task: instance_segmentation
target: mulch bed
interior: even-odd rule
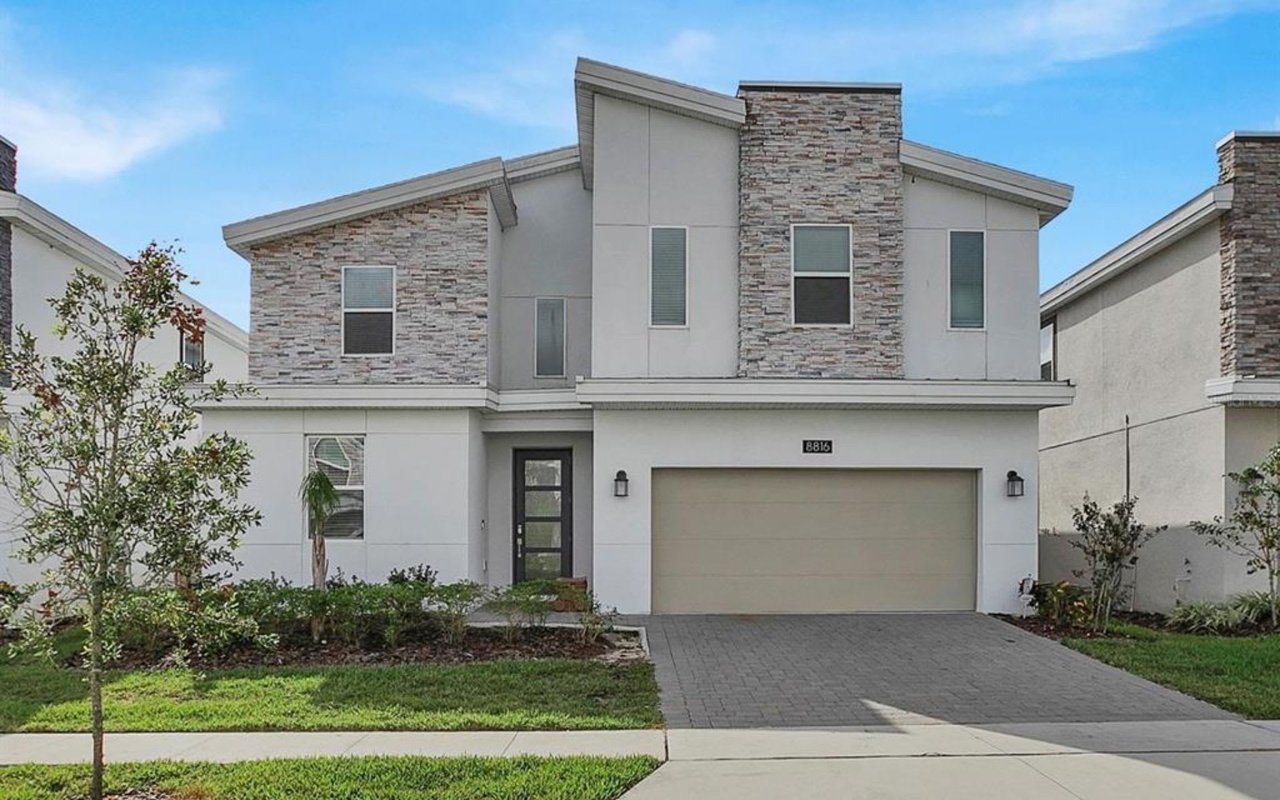
[[[578,628],[526,628],[515,643],[505,642],[500,629],[470,628],[463,641],[455,645],[438,638],[408,642],[393,649],[370,650],[340,641],[328,641],[320,643],[283,644],[274,651],[262,651],[248,648],[216,656],[191,656],[186,665],[198,670],[208,670],[260,666],[300,666],[379,665],[417,663],[460,664],[509,659],[545,659],[550,658],[604,661],[608,663],[623,663],[645,660],[638,635],[632,632],[615,632],[603,635],[593,643],[585,643]],[[174,666],[168,659],[157,660],[145,654],[127,653],[111,667],[117,669],[146,669]]]
[[[1067,639],[1123,639],[1130,638],[1120,633],[1106,631],[1100,632],[1086,626],[1056,626],[1044,618],[1033,616],[994,615],[1006,622],[1034,634],[1056,641]],[[1157,614],[1134,612],[1119,612],[1112,615],[1115,621],[1129,623],[1161,631],[1168,630],[1164,616]]]

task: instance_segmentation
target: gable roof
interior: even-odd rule
[[[1042,320],[1067,304],[1118,276],[1127,270],[1174,244],[1213,221],[1231,208],[1234,190],[1230,184],[1218,184],[1202,193],[1142,230],[1041,294],[1040,307]]]
[[[919,175],[940,182],[954,185],[1035,208],[1040,212],[1040,226],[1045,225],[1069,206],[1073,196],[1073,186],[903,139],[900,145],[900,160],[906,173]]]
[[[7,220],[44,242],[72,257],[86,267],[109,279],[120,279],[128,268],[128,259],[102,242],[21,194],[0,191],[0,219]],[[206,332],[216,335],[238,349],[248,352],[248,334],[238,326],[187,295],[181,294],[185,302],[193,303],[203,309],[203,315],[206,320]]]

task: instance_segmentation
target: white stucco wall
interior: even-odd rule
[[[907,176],[904,186],[904,365],[906,378],[1020,380],[1035,380],[1038,376],[1038,215],[1034,209],[916,176]],[[984,329],[949,330],[948,246],[950,230],[985,231],[986,252],[986,324]]]
[[[518,212],[520,224],[501,233],[498,315],[499,342],[489,350],[501,353],[498,384],[503,390],[571,387],[576,376],[591,375],[592,276],[591,265],[591,194],[583,189],[581,171],[577,169],[511,185]],[[564,378],[534,378],[535,328],[535,300],[540,297],[566,299],[566,357]]]
[[[597,94],[595,98],[595,151],[593,203],[593,279],[592,372],[597,377],[712,377],[737,374],[738,139],[737,131]],[[655,225],[688,226],[688,325],[682,329],[649,327],[649,227]]]
[[[651,507],[651,469],[662,467],[962,468],[980,470],[977,610],[992,612],[1019,612],[1018,581],[1036,572],[1036,412],[746,410],[734,411],[616,411],[595,412],[594,495],[595,585],[602,601],[624,612],[645,613],[650,609]],[[800,446],[803,438],[832,438],[835,452],[829,455],[803,455]],[[1014,468],[1026,479],[1026,497],[1009,499],[1005,492],[1005,473]],[[612,497],[612,476],[621,468],[630,476],[630,497]]]
[[[470,554],[483,539],[484,479],[485,461],[477,414],[464,410],[415,411],[387,410],[211,410],[205,412],[205,430],[229,432],[245,440],[254,452],[252,482],[241,497],[263,513],[263,525],[247,534],[237,557],[245,563],[239,577],[263,577],[273,572],[299,584],[310,582],[309,545],[298,488],[305,470],[305,435],[326,433],[365,435],[365,539],[357,540],[330,539],[327,544],[331,575],[338,570],[371,581],[383,580],[391,569],[425,563],[438,570],[441,580],[478,579],[481,560]]]

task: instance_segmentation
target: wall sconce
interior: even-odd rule
[[[1006,479],[1006,492],[1008,497],[1022,497],[1024,493],[1025,480],[1014,470],[1010,470],[1007,474]]]
[[[627,497],[629,493],[629,480],[625,470],[618,470],[614,480],[614,497]]]

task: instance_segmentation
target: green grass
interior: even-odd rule
[[[107,789],[156,788],[190,800],[280,800],[298,798],[313,800],[450,800],[465,798],[540,800],[609,800],[620,795],[656,768],[656,761],[646,757],[616,758],[458,758],[371,757],[259,761],[228,764],[184,764],[169,762],[107,765]],[[65,800],[86,795],[89,770],[84,766],[23,765],[0,768],[0,796],[9,800]]]
[[[1131,625],[1118,625],[1113,629],[1133,639],[1067,639],[1065,644],[1092,657],[1249,718],[1260,719],[1280,719],[1280,634],[1232,637],[1168,633]]]
[[[498,661],[459,665],[410,664],[385,666],[259,667],[209,671],[203,674],[181,669],[119,671],[108,674],[104,689],[107,731],[446,730],[622,729],[652,727],[662,723],[651,665],[611,666],[593,662],[548,659],[524,661]],[[0,732],[72,732],[88,730],[87,689],[79,673],[49,664],[29,661],[0,663]]]

